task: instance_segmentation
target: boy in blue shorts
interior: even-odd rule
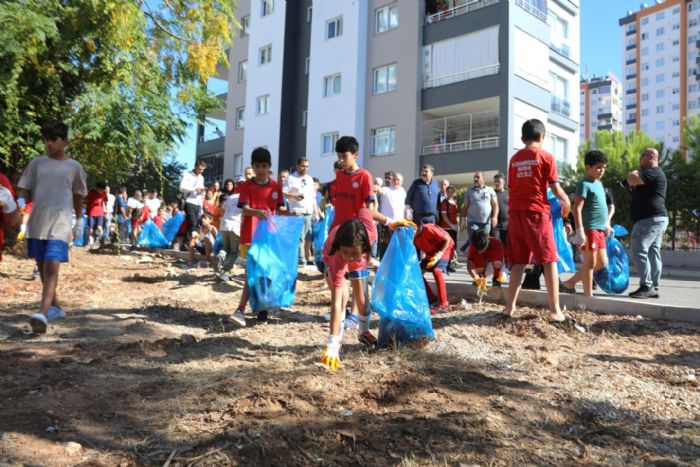
[[[83,232],[82,208],[83,200],[87,193],[86,176],[81,164],[71,158],[65,151],[68,140],[68,127],[58,120],[42,125],[41,133],[48,155],[35,158],[27,165],[18,184],[19,191],[18,206],[23,207],[28,199],[33,200],[33,209],[27,229],[28,255],[35,260],[40,273],[43,288],[39,313],[32,315],[29,323],[34,333],[45,333],[50,320],[64,317],[66,313],[60,308],[56,292],[58,282],[60,263],[68,262],[69,243]],[[75,225],[71,226],[75,212]]]

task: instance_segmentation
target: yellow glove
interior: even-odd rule
[[[486,277],[480,277],[474,280],[475,286],[476,284],[479,289],[479,290],[483,292],[487,291],[487,281]]]
[[[442,257],[443,254],[442,251],[439,251],[429,259],[430,260],[426,262],[425,269],[430,269],[434,268],[437,263]]]
[[[416,224],[408,220],[404,219],[405,220],[396,221],[390,224],[389,227],[392,231],[399,227],[408,227],[417,228]]]
[[[321,360],[321,363],[328,369],[333,371],[337,370],[340,366],[340,359],[336,351],[331,350],[326,348],[323,353]]]

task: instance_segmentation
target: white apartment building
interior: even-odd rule
[[[520,128],[525,119],[540,118],[547,126],[546,146],[562,165],[575,163],[579,138],[579,101],[576,97],[579,80],[579,1],[571,0],[447,0],[447,9],[436,1],[404,0],[239,0],[237,13],[246,27],[234,41],[230,54],[231,70],[218,76],[228,81],[225,137],[199,143],[196,157],[220,160],[221,173],[208,172],[211,179],[240,176],[255,146],[266,146],[273,154],[273,172],[292,166],[299,155],[310,158],[312,174],[324,181],[331,180],[335,141],[342,135],[354,135],[360,142],[360,164],[378,176],[389,169],[403,173],[407,181],[417,176],[421,164],[433,164],[436,174],[458,185],[470,184],[475,170],[487,171],[487,177],[506,170],[510,156],[521,147]]]
[[[607,76],[597,77],[581,80],[580,87],[580,140],[582,144],[593,139],[594,131],[623,131],[623,112],[622,108],[623,96],[623,87],[619,79],[611,72]]]
[[[643,4],[638,12],[631,12],[619,21],[624,33],[625,93],[625,130],[629,132],[641,130],[669,148],[678,149],[682,144],[682,128],[684,119],[689,115],[698,113],[700,105],[700,90],[698,86],[698,44],[700,29],[700,0],[668,0],[650,5]]]

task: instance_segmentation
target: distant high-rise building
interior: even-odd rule
[[[228,81],[225,138],[204,139],[197,147],[197,157],[221,159],[221,179],[241,174],[255,146],[266,145],[273,155],[273,172],[290,167],[299,156],[306,155],[311,161],[311,173],[324,181],[331,179],[337,137],[353,134],[360,141],[360,165],[378,175],[390,170],[403,172],[409,183],[424,163],[434,165],[436,174],[458,185],[472,184],[474,171],[485,171],[488,178],[507,167],[509,158],[522,144],[519,137],[524,120],[537,117],[547,125],[546,147],[562,165],[574,163],[579,142],[579,101],[576,96],[579,79],[579,0],[394,0],[238,0],[236,12],[245,28],[236,38],[229,55],[231,68],[218,76]]]
[[[581,143],[592,140],[594,131],[622,131],[623,127],[622,102],[622,83],[614,74],[610,73],[606,76],[581,80],[580,87],[580,137]]]
[[[624,34],[624,90],[625,96],[624,109],[625,131],[642,131],[671,148],[681,147],[683,121],[687,116],[698,113],[700,105],[700,91],[698,83],[698,50],[700,27],[700,0],[668,0],[663,2],[658,1],[649,7],[645,3],[638,12],[630,12],[618,21]]]

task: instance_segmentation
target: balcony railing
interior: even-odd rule
[[[550,43],[550,48],[565,57],[570,58],[571,54],[571,51],[569,46],[564,44],[556,45],[552,43]]]
[[[456,5],[451,8],[433,13],[429,13],[426,17],[426,24],[429,24],[445,20],[464,14],[498,3],[501,0],[456,0]]]
[[[537,6],[533,0],[515,0],[515,3],[526,11],[542,21],[547,22],[547,11],[542,9],[538,6]]]
[[[496,74],[500,71],[500,65],[499,63],[459,72],[444,76],[434,77],[425,76],[423,87],[424,89],[436,87],[463,81]]]
[[[564,116],[569,117],[571,113],[570,104],[568,100],[555,96],[551,96],[551,111]]]
[[[499,147],[499,124],[500,120],[498,111],[485,111],[487,112],[473,113],[426,121],[423,123],[421,141],[422,155],[428,155]]]
[[[204,142],[214,140],[225,137],[225,133],[221,131],[212,131],[214,132],[206,133],[200,137],[200,142]]]

